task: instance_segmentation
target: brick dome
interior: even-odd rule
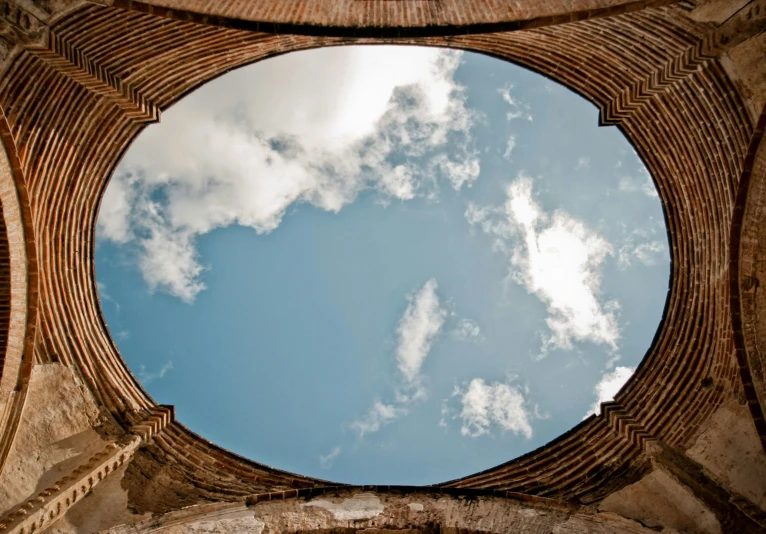
[[[619,127],[651,172],[664,210],[671,252],[669,295],[660,327],[635,375],[604,409],[544,447],[491,469],[438,485],[426,491],[510,493],[592,511],[620,492],[647,480],[655,472],[669,473],[714,515],[724,532],[757,531],[766,526],[759,500],[694,451],[704,437],[720,432],[721,410],[731,405],[758,449],[752,461],[766,466],[766,377],[766,297],[761,283],[766,279],[766,113],[766,2],[758,1],[585,0],[532,2],[489,0],[148,0],[3,0],[0,4],[0,204],[0,345],[0,469],[8,481],[35,462],[21,458],[20,443],[49,443],[35,436],[38,412],[56,409],[56,391],[35,386],[36,369],[51,369],[73,381],[88,399],[90,428],[101,447],[31,492],[21,489],[8,501],[0,532],[25,532],[49,526],[120,471],[130,514],[172,514],[187,506],[245,501],[247,496],[315,490],[335,484],[277,470],[230,453],[190,431],[174,419],[172,408],[157,405],[128,370],[106,328],[97,295],[94,273],[95,228],[100,200],[123,153],[144,127],[189,91],[233,69],[278,54],[324,46],[383,43],[441,46],[483,53],[527,67],[571,88],[599,108],[601,124]]]

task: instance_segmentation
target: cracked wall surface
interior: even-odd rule
[[[120,527],[107,531],[113,534],[130,534],[144,531],[151,524],[156,531],[169,534],[218,532],[230,534],[244,531],[262,534],[282,532],[459,532],[551,532],[560,534],[603,533],[648,534],[655,531],[614,514],[572,508],[556,503],[528,502],[491,496],[430,494],[427,489],[389,492],[357,488],[345,489],[339,488],[324,495],[312,498],[269,501],[224,507],[214,506],[193,507],[166,517],[159,521],[151,521],[129,527]]]
[[[0,478],[0,509],[7,510],[55,482],[58,478],[79,466],[104,445],[104,441],[95,429],[101,426],[98,407],[92,395],[73,370],[56,363],[36,366],[33,370],[20,429]]]

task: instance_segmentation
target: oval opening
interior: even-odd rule
[[[132,371],[158,402],[175,405],[179,421],[221,446],[273,467],[347,483],[425,485],[459,477],[500,464],[553,440],[592,413],[628,379],[650,345],[666,300],[669,260],[661,203],[646,169],[617,128],[598,128],[597,108],[564,87],[513,64],[474,53],[420,47],[356,46],[296,52],[254,64],[213,80],[164,113],[162,123],[148,127],[130,148],[109,184],[99,212],[96,259],[100,303],[115,342]]]

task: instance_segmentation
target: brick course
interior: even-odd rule
[[[682,450],[690,445],[705,421],[725,401],[743,393],[750,403],[754,419],[762,418],[762,405],[746,376],[750,368],[746,338],[735,344],[733,320],[741,304],[732,292],[730,264],[741,243],[731,243],[732,226],[743,201],[737,197],[756,123],[734,84],[714,53],[702,53],[716,27],[688,17],[694,3],[580,1],[568,12],[556,1],[533,3],[534,11],[509,12],[500,0],[421,2],[232,1],[207,3],[210,13],[185,0],[144,3],[115,0],[113,8],[88,3],[54,16],[47,42],[15,48],[0,81],[0,101],[22,181],[19,195],[28,254],[29,317],[36,317],[20,335],[26,365],[55,361],[77,369],[107,414],[127,430],[156,406],[125,365],[106,329],[99,305],[93,272],[94,232],[100,198],[122,154],[146,124],[186,94],[215,77],[252,62],[291,51],[356,43],[392,43],[446,46],[479,52],[523,65],[566,85],[599,107],[607,120],[617,122],[652,174],[665,214],[672,259],[668,298],[661,325],[641,365],[604,416],[593,416],[543,448],[486,471],[444,483],[442,487],[508,491],[587,504],[596,502],[648,472],[644,444],[655,439]],[[246,495],[322,486],[330,483],[273,469],[225,451],[173,421],[136,455],[125,477],[133,488],[146,489],[161,474],[151,491],[132,491],[130,504],[138,510],[159,512],[205,501],[242,499]],[[10,277],[15,254],[5,254],[0,230],[0,274]],[[524,19],[527,30],[477,33],[489,24],[519,26]],[[282,25],[299,33],[253,31],[258,21],[275,31]],[[0,277],[0,330],[6,322],[2,282]],[[155,496],[172,493],[183,496],[165,502]],[[9,243],[13,226],[5,217]]]

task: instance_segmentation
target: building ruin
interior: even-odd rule
[[[275,0],[0,0],[0,534],[112,532],[330,533],[383,532],[722,533],[766,532],[766,92],[766,0]],[[375,43],[444,46],[487,54],[525,66],[576,91],[599,108],[601,124],[618,126],[650,170],[664,209],[671,254],[670,292],[661,324],[637,373],[602,411],[540,449],[483,472],[428,487],[348,486],[280,471],[233,454],[191,432],[175,420],[172,407],[156,405],[126,367],[103,321],[94,276],[95,227],[100,199],[121,156],[143,128],[184,95],[226,71],[278,54],[324,46]]]

